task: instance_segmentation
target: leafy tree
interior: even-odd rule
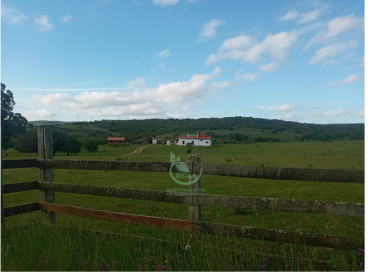
[[[97,143],[96,143],[92,141],[88,141],[83,144],[83,149],[88,150],[88,152],[94,152],[98,150],[98,146]]]
[[[31,131],[28,131],[17,140],[16,140],[14,148],[18,151],[23,153],[38,152],[38,148],[37,131],[33,130],[29,130]]]
[[[15,104],[13,93],[9,90],[6,90],[6,85],[1,83],[1,135],[2,149],[5,150],[11,146],[10,142],[11,138],[20,136],[25,132],[28,121],[19,113],[13,113],[13,109]]]
[[[69,136],[66,137],[66,140],[64,145],[61,149],[61,151],[67,153],[67,155],[68,157],[70,153],[72,154],[76,154],[81,152],[82,147],[82,143],[77,139],[74,137],[69,135]]]

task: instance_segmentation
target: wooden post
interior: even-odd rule
[[[189,154],[188,157],[189,166],[188,167],[191,173],[196,175],[197,176],[199,175],[199,171],[195,169],[195,165],[200,166],[201,160],[201,155],[199,154]],[[188,206],[188,219],[191,221],[200,221],[201,219],[201,206]],[[191,198],[193,205],[193,202],[196,198],[195,192],[196,193],[200,192],[201,184],[201,178],[199,178],[199,180],[192,184],[188,185],[188,192]],[[188,175],[188,182],[195,180],[196,179]]]
[[[53,149],[52,132],[52,128],[38,128],[38,159],[53,159]],[[54,182],[54,168],[44,169],[40,168],[40,181]],[[55,203],[55,195],[54,191],[41,191],[41,202]],[[56,216],[54,212],[43,212],[44,221],[54,223],[56,219]]]
[[[5,229],[4,212],[3,211],[3,195],[2,182],[1,184],[1,225],[2,229]]]

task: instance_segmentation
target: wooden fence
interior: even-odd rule
[[[165,191],[65,184],[54,182],[54,169],[105,170],[151,172],[169,172],[171,162],[139,162],[105,161],[61,160],[53,160],[52,131],[47,128],[40,128],[38,132],[38,159],[22,160],[2,160],[2,169],[37,167],[40,171],[40,180],[36,181],[14,184],[2,185],[2,194],[38,189],[41,191],[41,202],[4,208],[2,203],[2,224],[4,224],[4,218],[33,211],[41,211],[47,221],[54,223],[56,219],[56,213],[66,214],[110,221],[186,231],[196,234],[207,234],[245,238],[276,242],[282,244],[288,243],[304,245],[348,249],[355,249],[364,246],[364,239],[332,235],[317,234],[305,232],[298,232],[205,222],[201,221],[201,206],[206,206],[250,209],[342,215],[349,216],[364,217],[364,204],[354,203],[318,201],[306,201],[290,199],[262,198],[236,196],[203,194],[191,190],[192,195],[175,196]],[[143,200],[182,204],[188,205],[188,220],[181,220],[112,212],[55,204],[55,192],[61,192]],[[208,174],[224,176],[305,181],[316,181],[354,183],[364,183],[364,171],[350,170],[331,170],[284,168],[241,166],[202,163],[202,174]],[[191,153],[188,157],[187,165],[190,173],[199,173],[201,162],[200,155]],[[201,187],[201,179],[187,188],[197,189]],[[179,172],[173,167],[173,172]]]

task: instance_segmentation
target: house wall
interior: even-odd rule
[[[193,146],[211,146],[212,141],[210,140],[212,139],[195,139],[187,138],[183,139],[179,138],[179,142],[177,144],[180,146],[186,146],[187,143],[191,143],[194,142]]]
[[[124,145],[125,144],[125,140],[120,141],[110,140],[112,141],[108,141],[108,145]],[[120,142],[122,143],[119,143]]]

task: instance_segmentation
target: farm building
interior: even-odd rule
[[[197,135],[195,135],[179,136],[179,140],[177,144],[177,145],[184,146],[188,144],[191,144],[195,146],[211,146],[212,142],[211,137],[206,135],[201,135],[199,130]]]
[[[109,145],[124,145],[125,143],[125,137],[109,137],[107,138],[108,144]]]

